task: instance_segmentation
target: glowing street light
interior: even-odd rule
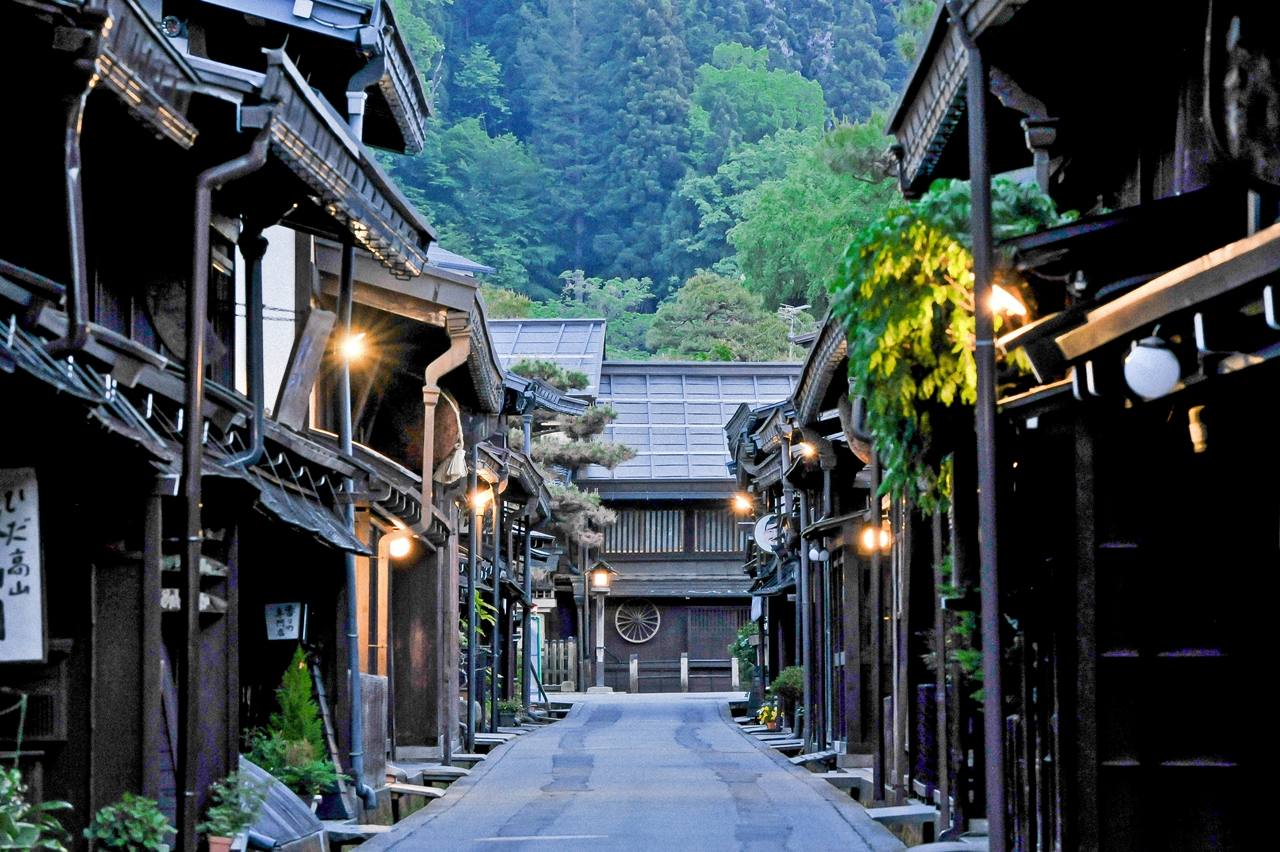
[[[869,553],[875,550],[888,551],[892,544],[892,535],[889,529],[883,526],[879,528],[868,526],[863,529],[859,538],[859,542],[862,550]]]
[[[813,459],[817,454],[817,450],[813,445],[806,442],[800,442],[794,446],[805,459]]]
[[[363,332],[347,338],[342,344],[342,350],[347,360],[351,361],[358,360],[364,353],[365,348],[364,339],[367,334]]]
[[[991,306],[993,313],[1003,313],[1007,315],[1025,316],[1027,312],[1025,305],[1012,293],[993,283],[991,293]]]
[[[491,488],[485,489],[478,489],[472,493],[470,499],[471,505],[475,513],[479,514],[483,512],[486,506],[493,498],[493,492]]]
[[[738,493],[732,499],[732,505],[735,512],[739,514],[748,514],[754,511],[754,502],[749,495]]]
[[[391,557],[395,559],[401,559],[408,555],[411,549],[411,542],[409,536],[405,535],[394,538],[389,542],[388,551]]]

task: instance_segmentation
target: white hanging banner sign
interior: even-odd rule
[[[36,474],[33,468],[0,469],[0,662],[42,661],[46,659],[44,605],[39,524],[39,510]]]
[[[302,604],[295,602],[290,603],[278,603],[266,605],[265,612],[268,640],[298,640],[300,633],[301,614]]]

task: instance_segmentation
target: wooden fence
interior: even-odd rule
[[[542,682],[549,691],[557,688],[563,681],[577,681],[577,657],[578,651],[576,638],[565,640],[550,640],[545,643],[543,651],[542,674]]]

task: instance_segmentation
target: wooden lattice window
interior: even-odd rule
[[[737,552],[745,549],[745,532],[739,530],[737,517],[728,509],[706,509],[695,511],[695,532],[694,551],[702,553],[716,553]]]
[[[619,511],[617,521],[605,532],[605,552],[612,554],[653,553],[673,553],[682,552],[684,548],[684,514],[682,510],[658,510],[624,509]]]

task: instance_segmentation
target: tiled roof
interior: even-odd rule
[[[625,444],[639,451],[637,457],[611,471],[595,466],[588,468],[580,479],[718,480],[731,478],[726,464],[730,461],[724,427],[741,404],[758,405],[779,401],[793,394],[801,365],[797,363],[641,362],[605,362],[597,402],[612,406],[620,414],[602,437]]]
[[[491,338],[504,368],[508,369],[522,360],[552,360],[564,369],[585,373],[589,378],[589,386],[579,393],[585,396],[596,397],[601,379],[601,366],[604,355],[606,323],[604,319],[514,319],[502,320],[490,319],[488,323]]]

